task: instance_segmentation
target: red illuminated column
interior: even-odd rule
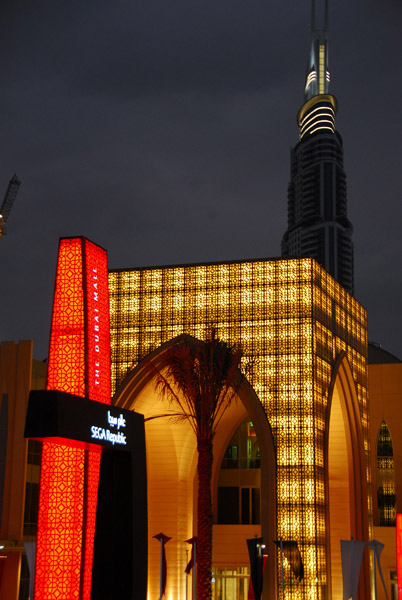
[[[396,538],[397,558],[397,568],[398,590],[398,597],[402,599],[402,513],[397,514],[396,528],[396,532],[397,540]]]
[[[89,451],[51,442],[44,442],[42,456],[35,578],[35,600],[90,600],[93,547],[100,462],[100,451]],[[70,238],[60,240],[56,278],[49,352],[49,363],[47,389],[63,391],[104,403],[110,403],[110,342],[107,258],[106,251],[84,238]]]

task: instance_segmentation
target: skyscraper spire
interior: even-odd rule
[[[311,45],[307,68],[304,95],[304,104],[298,113],[298,123],[300,130],[300,138],[307,134],[312,134],[319,130],[327,130],[335,133],[335,116],[337,109],[336,98],[329,94],[330,75],[328,68],[328,0],[312,0],[311,23]]]
[[[328,0],[324,1],[324,13],[321,17],[322,26],[317,25],[320,21],[316,9],[317,8],[315,0],[312,0],[311,31],[311,46],[309,60],[307,68],[305,92],[305,102],[317,94],[328,94],[330,78],[328,67]]]
[[[288,228],[282,239],[282,256],[311,257],[315,259],[350,292],[354,291],[352,226],[347,217],[346,177],[343,168],[343,151],[342,138],[335,129],[335,115],[337,111],[337,100],[329,91],[330,80],[328,66],[328,0],[312,0],[311,35],[311,45],[308,61],[304,94],[304,103],[297,114],[300,142],[291,150],[291,177],[288,190]]]

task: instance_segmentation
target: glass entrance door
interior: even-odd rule
[[[230,567],[215,566],[212,570],[213,574],[212,584],[213,596],[213,600],[247,600],[248,594],[250,575],[250,568],[246,566]]]

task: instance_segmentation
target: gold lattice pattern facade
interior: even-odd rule
[[[327,586],[326,541],[326,486],[324,468],[324,441],[327,398],[335,361],[342,351],[346,351],[358,394],[366,454],[368,454],[367,415],[367,338],[365,309],[312,259],[260,260],[110,271],[109,278],[111,321],[112,376],[114,391],[129,372],[143,357],[166,341],[184,332],[203,340],[207,328],[212,324],[216,325],[220,338],[242,345],[246,359],[252,358],[252,371],[247,375],[266,412],[274,436],[277,458],[277,534],[285,539],[297,540],[303,556],[305,575],[302,585],[294,587],[292,598],[321,598],[323,589]]]

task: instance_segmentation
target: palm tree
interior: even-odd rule
[[[211,485],[213,454],[213,438],[222,416],[231,403],[242,382],[243,377],[239,369],[242,352],[240,348],[218,339],[215,328],[212,328],[204,343],[187,335],[181,335],[171,347],[164,353],[161,366],[157,374],[157,387],[168,400],[179,408],[179,412],[174,415],[175,419],[188,421],[196,436],[198,456],[197,472],[198,476],[197,548],[197,597],[201,600],[210,600],[212,596],[211,583],[212,539],[212,508]]]

